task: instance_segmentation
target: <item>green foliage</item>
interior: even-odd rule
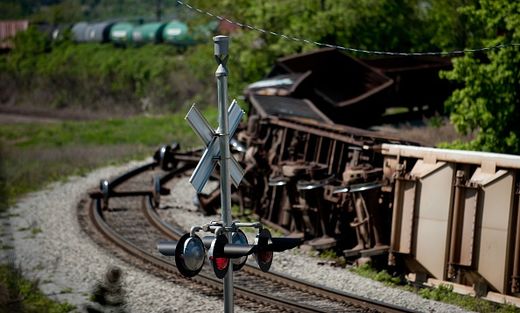
[[[161,3],[161,12],[162,18],[176,16],[185,17],[186,12],[179,12],[179,6],[175,0],[147,1],[131,0],[119,0],[115,1],[111,0],[2,0],[0,3],[0,19],[29,19],[34,22],[61,23],[67,23],[76,22],[80,20],[102,20],[119,18],[148,19],[156,19],[157,4]]]
[[[201,61],[202,56],[197,47],[190,49],[183,54],[177,47],[166,45],[148,45],[137,48],[120,48],[107,44],[74,44],[68,40],[52,43],[42,34],[31,28],[28,32],[19,33],[15,39],[16,48],[6,56],[0,56],[0,69],[5,69],[2,74],[7,76],[6,80],[14,80],[18,83],[13,90],[3,90],[8,94],[18,93],[18,102],[45,103],[55,108],[74,108],[128,113],[173,111],[198,99],[203,100],[202,105],[213,99],[214,88],[206,88],[213,80],[215,64],[211,52],[204,56],[206,62]],[[208,68],[211,61],[213,69]]]
[[[313,41],[363,48],[406,51],[431,48],[429,28],[421,13],[420,6],[424,1],[412,0],[372,0],[366,1],[344,0],[327,0],[281,1],[225,0],[217,2],[197,0],[192,2],[193,5],[233,19],[290,36],[295,36]],[[249,83],[257,80],[267,74],[275,58],[316,49],[314,45],[288,40],[272,34],[246,30],[232,35],[232,54],[230,60],[231,76],[241,83],[231,86],[232,93],[238,93]]]
[[[474,24],[478,21],[471,19],[471,11],[467,10],[467,5],[476,5],[479,0],[435,0],[426,2],[423,6],[423,15],[428,25],[428,30],[431,35],[431,42],[434,46],[444,50],[449,50],[460,49],[464,47],[477,47],[482,44],[481,39],[483,31],[480,24]]]
[[[335,251],[331,249],[329,249],[320,253],[320,258],[322,258],[328,260],[332,260],[337,258],[338,257]]]
[[[81,0],[67,0],[60,3],[52,4],[44,7],[30,16],[31,22],[38,23],[46,23],[54,25],[69,23],[73,23],[84,18]]]
[[[0,102],[42,104],[55,108],[74,108],[129,113],[174,111],[195,102],[203,104],[215,103],[214,63],[211,43],[208,37],[201,45],[182,51],[168,45],[151,45],[138,48],[117,48],[109,44],[73,44],[67,40],[51,44],[46,37],[31,30],[15,38],[16,49],[9,54],[0,56]],[[269,30],[314,41],[373,50],[416,51],[468,48],[520,41],[520,2],[505,0],[369,0],[365,1],[345,0],[260,1],[246,0],[191,0],[191,4],[224,16]],[[461,133],[476,133],[475,140],[468,144],[454,143],[452,147],[514,153],[520,153],[519,133],[520,127],[515,121],[519,118],[520,47],[512,47],[481,54],[470,54],[454,61],[454,71],[443,73],[444,77],[459,83],[463,87],[454,92],[447,104],[453,123]],[[317,49],[315,45],[298,42],[245,28],[232,35],[229,69],[229,97],[238,97],[246,85],[265,76],[275,59],[282,56]],[[116,16],[134,19],[139,16],[153,15],[157,4],[133,0],[104,1],[89,0],[51,1],[52,5],[42,5],[43,1],[25,0],[18,3],[7,1],[11,6],[8,15],[31,15],[34,21],[69,22],[76,20],[103,19]],[[174,0],[163,0],[163,13],[187,18],[191,27],[195,28],[216,21],[203,14],[197,14],[182,6],[177,6]]]
[[[21,18],[28,15],[32,13],[36,5],[37,0],[2,0],[0,3],[0,20],[14,19]]]
[[[21,269],[11,264],[0,265],[0,287],[3,292],[0,296],[0,303],[5,304],[0,307],[0,313],[14,312],[27,313],[45,312],[54,313],[62,313],[74,311],[75,306],[67,303],[60,303],[53,301],[45,296],[38,288],[38,281],[34,281],[28,280],[23,277]]]
[[[8,54],[3,63],[6,71],[11,71],[14,73],[21,70],[20,74],[27,76],[34,73],[34,69],[37,65],[39,58],[50,50],[50,41],[43,34],[33,27],[29,27],[27,31],[17,33],[14,39],[15,51],[16,52]],[[18,79],[18,81],[25,81],[22,79]]]
[[[453,291],[453,286],[444,284],[442,284],[435,288],[422,288],[418,290],[418,294],[424,298],[456,305],[471,311],[486,313],[497,312],[506,313],[519,312],[520,310],[513,305],[509,304],[497,304],[478,298],[458,294]],[[395,286],[411,292],[417,291],[409,286],[401,286],[401,279],[398,277],[394,277],[385,270],[379,271],[373,268],[368,264],[364,264],[360,266],[352,268],[351,271],[358,274],[358,275],[382,282],[387,285]]]
[[[439,128],[443,125],[444,121],[442,117],[438,115],[431,117],[427,122],[430,127],[435,128]]]
[[[519,312],[519,309],[510,304],[505,304],[501,305],[493,303],[477,298],[458,294],[452,291],[454,286],[442,284],[435,288],[424,288],[419,290],[420,295],[425,298],[456,305],[472,311],[484,313],[499,312],[503,313],[514,312]]]
[[[177,114],[158,117],[135,117],[124,119],[113,119],[101,121],[21,124],[0,125],[0,143],[5,147],[0,152],[0,180],[1,204],[4,210],[21,195],[27,192],[37,190],[49,182],[60,180],[72,175],[82,175],[93,169],[102,165],[117,163],[150,156],[158,145],[170,143],[175,140],[180,143],[182,148],[193,148],[202,144],[184,120],[187,107],[181,113]],[[204,114],[210,122],[215,122],[217,115],[217,110],[213,108],[204,110]],[[36,234],[40,230],[33,230]]]
[[[398,277],[394,277],[385,270],[378,271],[372,267],[368,264],[362,264],[361,266],[355,267],[350,270],[355,273],[361,276],[369,278],[383,283],[389,285],[398,285],[402,280]]]
[[[447,107],[451,113],[450,119],[458,131],[464,134],[476,131],[476,138],[468,144],[455,143],[454,146],[460,148],[518,154],[520,150],[520,126],[518,122],[520,115],[520,47],[509,47],[494,51],[488,52],[486,56],[476,55],[468,55],[453,60],[454,66],[453,71],[442,73],[443,77],[463,84],[462,88],[455,90],[447,102]],[[520,41],[520,2],[480,0],[478,5],[468,6],[464,8],[474,23],[483,25],[483,29],[486,33],[482,41],[489,46],[503,43]]]
[[[162,19],[175,16],[182,18],[186,16],[186,12],[179,10],[179,6],[175,0],[148,1],[132,0],[119,0],[115,1],[111,0],[81,0],[82,6],[82,12],[84,19],[91,20],[113,19],[114,17],[137,18],[146,18],[150,19],[156,17],[157,5],[159,2],[161,5]]]

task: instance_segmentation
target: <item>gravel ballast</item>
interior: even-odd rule
[[[126,292],[127,312],[220,312],[223,307],[222,301],[215,297],[208,297],[175,285],[130,266],[98,246],[80,229],[76,213],[78,203],[87,190],[98,185],[99,181],[140,165],[143,162],[132,162],[122,167],[109,167],[97,170],[85,177],[73,177],[64,183],[54,183],[43,190],[25,196],[13,207],[9,209],[10,220],[3,219],[3,228],[2,245],[14,248],[1,250],[2,262],[8,260],[22,267],[25,276],[31,279],[39,279],[41,288],[44,293],[60,301],[65,301],[75,305],[80,309],[89,304],[88,300],[96,283],[102,279],[107,269],[116,266],[122,269],[124,282],[123,288]],[[245,311],[236,306],[237,313]]]
[[[87,190],[98,185],[100,180],[110,177],[144,163],[132,162],[121,167],[109,167],[97,170],[84,177],[72,177],[66,182],[53,184],[41,191],[27,195],[9,210],[10,218],[2,220],[2,245],[15,248],[1,250],[0,255],[4,262],[8,258],[22,267],[25,275],[30,278],[38,278],[43,292],[60,301],[66,301],[81,307],[87,304],[93,287],[109,267],[118,266],[123,270],[128,310],[132,312],[207,312],[211,310],[222,311],[223,305],[221,299],[205,296],[163,280],[130,266],[95,244],[80,228],[76,214],[78,203]],[[425,312],[467,312],[457,307],[425,299],[415,294],[361,277],[343,268],[318,265],[319,259],[296,250],[275,254],[272,270],[289,274],[302,279],[366,297],[392,303]],[[195,192],[185,177],[174,186],[172,195],[162,197],[160,214],[167,220],[174,220],[181,226],[188,230],[191,226],[219,219],[219,216],[204,216],[193,206],[192,201]],[[236,307],[236,312],[245,312],[241,307]]]

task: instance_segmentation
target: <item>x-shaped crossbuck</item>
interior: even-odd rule
[[[186,119],[195,132],[207,147],[189,180],[199,194],[201,192],[220,159],[220,135],[214,130],[213,130],[207,121],[194,104],[187,114]],[[244,112],[234,99],[228,109],[229,127],[229,138],[232,137],[240,122]],[[240,165],[232,155],[230,161],[230,174],[233,184],[237,187],[242,179],[244,171]]]

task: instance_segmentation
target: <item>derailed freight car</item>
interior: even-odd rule
[[[429,277],[440,280],[453,282],[475,288],[472,292],[501,302],[513,300],[496,295],[491,291],[518,296],[520,291],[520,248],[519,181],[520,156],[492,153],[441,149],[382,144],[382,152],[385,156],[384,167],[391,169],[392,176],[387,178],[393,191],[393,211],[389,261],[392,265],[398,259],[404,260],[410,270],[424,280]]]
[[[267,78],[247,86],[246,94],[276,95],[310,100],[322,112],[336,123],[352,126],[365,127],[380,124],[383,113],[389,108],[395,107],[406,108],[410,112],[415,111],[421,114],[432,114],[436,112],[443,112],[443,104],[454,87],[446,80],[439,79],[439,71],[452,68],[450,58],[438,57],[418,57],[408,58],[396,57],[381,59],[358,59],[331,48],[327,48],[277,59]]]
[[[369,257],[388,257],[389,265],[402,264],[416,280],[435,284],[448,282],[464,292],[477,294],[499,302],[520,302],[516,297],[520,289],[520,245],[519,182],[520,156],[430,148],[383,134],[335,124],[310,101],[278,96],[250,95],[249,119],[246,127],[237,136],[244,144],[243,162],[245,169],[244,181],[235,195],[243,211],[251,210],[264,222],[292,236],[304,238],[307,244],[321,250],[333,248],[350,258]]]
[[[244,142],[247,149],[244,155],[245,171],[244,182],[239,191],[242,210],[251,209],[266,222],[277,225],[287,233],[307,239],[308,244],[322,250],[338,246],[344,247],[346,256],[373,253],[385,253],[388,249],[389,227],[391,215],[390,201],[380,198],[387,196],[381,192],[385,185],[383,171],[383,156],[379,150],[382,143],[414,144],[395,137],[342,125],[335,124],[309,101],[287,97],[252,95],[248,98],[251,104],[247,128],[238,134],[238,140]]]
[[[241,134],[249,149],[244,161],[255,184],[241,188],[242,204],[260,194],[264,195],[252,207],[262,219],[280,226],[288,232],[308,239],[307,243],[319,249],[339,248],[346,257],[368,257],[380,254],[388,255],[389,264],[403,263],[417,280],[450,282],[463,286],[466,292],[478,294],[499,302],[520,302],[504,295],[518,295],[520,291],[520,247],[519,180],[520,156],[429,148],[377,133],[372,133],[336,124],[332,121],[353,125],[368,124],[367,119],[376,118],[382,108],[399,105],[420,109],[438,110],[452,86],[438,78],[438,72],[452,65],[445,58],[368,60],[363,64],[349,61],[337,51],[326,49],[312,53],[280,59],[267,79],[251,85],[247,93],[251,108],[247,130]],[[322,72],[327,68],[325,61],[343,60],[345,67],[341,73]],[[345,73],[356,73],[359,81],[341,79]],[[283,97],[269,97],[264,94],[275,94]],[[328,99],[344,99],[338,103]],[[376,81],[366,77],[380,77]]]

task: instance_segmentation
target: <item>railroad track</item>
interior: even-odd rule
[[[189,279],[185,278],[179,274],[173,262],[156,251],[156,241],[161,238],[178,239],[186,231],[163,221],[155,210],[154,195],[150,182],[152,176],[157,177],[158,172],[153,170],[157,163],[150,163],[113,179],[108,185],[111,186],[109,206],[104,209],[108,202],[107,196],[101,192],[92,192],[90,200],[84,201],[80,208],[80,220],[90,235],[108,249],[115,250],[117,255],[136,266],[146,270],[155,275],[171,280],[208,295],[217,296],[222,295],[222,280],[215,278],[209,266],[205,266],[199,275]],[[247,263],[244,268],[234,275],[235,286],[234,291],[236,303],[242,307],[260,312],[414,312],[408,309],[364,298],[322,286],[318,286],[278,273],[266,273]],[[189,162],[164,175],[162,181],[169,180],[193,168]]]

